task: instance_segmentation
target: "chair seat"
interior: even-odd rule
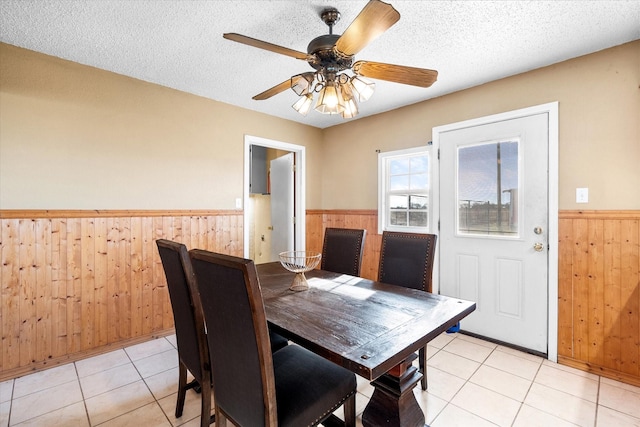
[[[269,329],[269,335],[271,346],[272,352],[275,352],[287,346],[288,346],[288,340],[282,336],[273,332]]]
[[[296,427],[316,425],[342,405],[344,401],[336,401],[336,396],[348,396],[353,394],[356,388],[356,379],[354,374],[347,370],[297,345],[290,345],[273,354],[273,361],[277,404],[279,417],[278,425],[283,427],[288,426]],[[321,371],[323,375],[316,375]],[[316,414],[325,414],[320,417]]]

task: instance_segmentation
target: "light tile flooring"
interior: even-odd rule
[[[418,386],[414,391],[431,427],[460,426],[582,426],[613,427],[640,426],[640,388],[559,365],[537,357],[460,334],[444,334],[430,343],[428,372],[429,390],[423,393]],[[177,354],[174,335],[0,383],[0,426],[65,426],[199,426],[199,395],[192,391],[188,392],[183,416],[179,420],[174,417],[177,383]],[[362,425],[360,416],[373,390],[366,380],[358,377],[359,391],[357,398],[358,425]]]

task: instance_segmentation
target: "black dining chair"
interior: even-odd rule
[[[175,415],[179,419],[182,415],[187,389],[194,388],[201,393],[201,427],[207,426],[215,420],[211,413],[211,374],[209,352],[202,309],[199,298],[191,297],[198,292],[193,271],[186,245],[160,238],[156,242],[166,278],[173,313],[179,360],[179,376],[178,391]],[[187,384],[187,371],[191,372],[195,379]]]
[[[424,234],[384,231],[382,238],[379,268],[378,281],[386,283],[421,290],[427,292],[432,292],[432,274],[437,236],[433,234]],[[419,369],[423,376],[421,380],[421,386],[423,390],[427,390],[427,346],[419,350]]]
[[[156,242],[167,282],[174,320],[179,360],[179,375],[177,401],[175,415],[179,419],[182,415],[187,390],[192,389],[202,394],[201,421],[202,426],[208,425],[214,421],[214,416],[204,416],[211,413],[211,373],[209,353],[203,311],[200,305],[200,299],[193,296],[198,292],[191,262],[186,246],[180,243],[159,238]],[[276,351],[288,345],[288,340],[282,336],[268,331],[272,350]],[[187,383],[187,372],[191,372],[194,377],[193,381]]]
[[[359,276],[360,274],[366,230],[362,229],[326,228],[324,238],[321,262],[321,269],[338,273],[347,274],[353,276]]]
[[[190,254],[196,277],[208,332],[207,336],[211,355],[214,384],[216,424],[224,427],[228,419],[236,426],[314,426],[329,418],[336,419],[332,413],[343,405],[346,426],[355,426],[355,409],[356,379],[353,373],[297,345],[290,345],[276,352],[271,352],[265,311],[255,265],[251,260],[200,250],[191,250]]]

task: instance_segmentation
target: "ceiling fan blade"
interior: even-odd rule
[[[367,61],[357,61],[353,66],[353,71],[357,74],[370,78],[383,80],[426,88],[431,86],[437,79],[438,72],[434,70],[411,67],[391,64]]]
[[[339,38],[335,45],[335,49],[344,55],[349,56],[354,55],[396,23],[400,18],[400,14],[391,5],[378,0],[370,0],[360,13]]]
[[[257,100],[263,100],[267,99],[288,89],[294,87],[292,86],[300,81],[312,82],[314,73],[310,72],[306,72],[298,75],[293,76],[289,79],[253,97],[252,99]]]
[[[292,80],[288,79],[283,82],[255,96],[251,99],[258,100],[265,100],[273,96],[285,91],[291,87],[291,81]]]
[[[226,39],[273,52],[303,60],[307,60],[308,55],[305,53],[284,47],[235,33],[226,33],[222,35]]]

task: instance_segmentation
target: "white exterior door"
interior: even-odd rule
[[[272,243],[271,248],[271,261],[279,261],[279,252],[294,250],[294,153],[289,153],[270,162],[271,198],[271,220],[272,226],[271,239]]]
[[[445,131],[439,134],[440,162],[440,274],[439,283],[440,293],[477,302],[477,310],[462,321],[460,329],[473,333],[543,353],[548,353],[548,190],[548,178],[549,120],[547,112],[527,116]]]

